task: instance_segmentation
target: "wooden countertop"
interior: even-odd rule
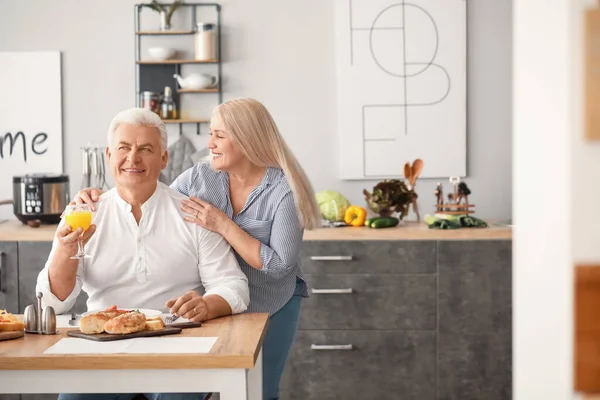
[[[22,338],[4,341],[0,341],[0,370],[61,370],[132,369],[194,369],[217,368],[253,368],[261,348],[268,323],[268,313],[249,313],[215,319],[204,323],[201,327],[186,329],[176,336],[193,337],[219,337],[209,354],[96,354],[48,355],[43,352],[61,339],[67,337],[66,332],[70,329],[59,329],[60,333],[55,335],[47,335],[27,334]]]
[[[363,227],[322,228],[304,232],[304,241],[315,240],[512,240],[512,228],[505,226],[499,226],[491,222],[489,228],[465,228],[454,230],[447,230],[429,229],[424,223],[406,222],[394,228],[374,229]],[[8,221],[0,224],[0,241],[52,241],[57,225],[43,225],[37,228],[32,228],[17,221]]]
[[[0,242],[5,241],[52,241],[57,227],[57,224],[49,225],[42,225],[39,227],[33,228],[23,224],[17,220],[10,220],[0,224]]]
[[[403,224],[393,228],[377,229],[373,229],[366,227],[354,227],[322,228],[310,231],[305,231],[304,236],[304,241],[315,240],[313,241],[332,240],[444,240],[512,240],[512,228],[505,226],[498,226],[488,222],[489,228],[464,228],[453,230],[449,230],[429,229],[425,223],[409,222],[404,222]]]

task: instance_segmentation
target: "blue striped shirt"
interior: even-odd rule
[[[260,255],[263,267],[261,270],[253,268],[235,252],[238,261],[242,270],[248,278],[250,290],[250,302],[247,312],[267,312],[272,315],[284,306],[291,298],[295,290],[297,277],[303,281],[303,295],[308,296],[307,287],[300,266],[300,259],[303,231],[295,205],[292,191],[281,169],[268,167],[260,184],[250,193],[242,210],[234,216],[229,194],[229,175],[225,172],[213,170],[209,163],[201,162],[185,171],[171,184],[171,188],[187,196],[195,196],[219,208],[242,229],[250,235],[261,242]]]

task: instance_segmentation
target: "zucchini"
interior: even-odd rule
[[[371,227],[371,224],[375,221],[381,218],[382,217],[374,217],[366,219],[364,226]]]
[[[371,223],[370,227],[375,229],[384,228],[394,227],[398,225],[399,221],[399,219],[394,217],[382,217],[377,219]]]

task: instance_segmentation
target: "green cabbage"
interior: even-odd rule
[[[350,206],[350,202],[340,193],[332,190],[325,190],[316,194],[316,200],[319,206],[323,218],[330,221],[343,221],[346,210]]]

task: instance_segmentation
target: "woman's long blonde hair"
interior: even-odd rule
[[[238,149],[254,164],[263,167],[277,167],[282,169],[292,190],[300,221],[305,229],[313,229],[320,226],[321,221],[320,212],[312,186],[304,171],[285,142],[279,131],[275,122],[265,106],[256,100],[249,98],[242,98],[225,102],[215,108],[214,112],[219,114],[231,138],[233,144]]]

